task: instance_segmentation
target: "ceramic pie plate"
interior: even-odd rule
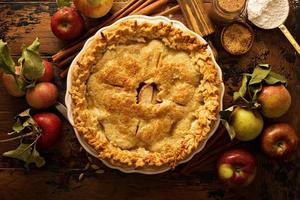
[[[71,86],[72,78],[71,74],[74,67],[76,63],[79,58],[85,51],[89,47],[92,40],[100,35],[102,31],[108,30],[115,26],[115,25],[127,20],[135,20],[139,23],[144,23],[144,22],[152,24],[157,24],[162,22],[167,24],[171,24],[175,27],[185,32],[191,33],[197,37],[201,41],[207,43],[201,36],[190,30],[186,26],[180,22],[175,20],[171,20],[165,17],[160,16],[154,17],[145,16],[137,15],[133,15],[131,16],[125,17],[117,21],[111,25],[104,27],[97,31],[95,35],[87,40],[84,46],[77,56],[74,59],[70,66],[67,78],[67,84],[65,100],[67,111],[68,119],[72,126],[74,125],[72,113],[72,101],[71,97],[69,93]],[[157,174],[165,172],[171,169],[169,166],[164,166],[157,168],[146,168],[138,169],[127,167],[121,167],[112,165],[108,162],[104,160],[100,159],[105,165],[111,168],[119,170],[125,173],[138,173],[151,175],[152,174]],[[208,140],[215,132],[220,122],[219,116],[214,126],[208,135],[207,139],[202,142],[194,153],[190,155],[187,159],[180,161],[177,165],[188,162],[193,156],[201,151],[205,146]],[[81,135],[80,136],[74,127],[75,134],[79,142],[86,151],[93,156],[97,158],[97,152],[93,148],[93,147],[88,144]],[[208,46],[207,50],[210,54],[215,65],[218,71],[218,75],[220,80],[222,80],[222,73],[221,69],[215,60],[213,56],[211,48]],[[220,86],[220,111],[222,108],[222,103],[224,92],[224,85],[223,82]]]

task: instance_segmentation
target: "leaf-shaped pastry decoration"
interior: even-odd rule
[[[1,40],[0,41],[0,69],[1,67],[4,71],[6,73],[10,74],[15,75],[15,64],[10,54],[9,47],[8,49],[7,43],[6,43]]]

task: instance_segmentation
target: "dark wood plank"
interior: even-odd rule
[[[13,55],[19,55],[22,44],[30,44],[36,37],[40,38],[41,45],[40,49],[41,55],[51,55],[63,47],[63,43],[58,40],[53,34],[50,27],[50,16],[55,12],[56,8],[56,4],[52,2],[50,3],[14,3],[0,3],[0,16],[1,20],[0,29],[0,38],[4,40],[10,44],[11,50]]]

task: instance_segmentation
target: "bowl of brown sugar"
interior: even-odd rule
[[[254,40],[254,32],[251,26],[250,27],[247,23],[240,21],[235,21],[231,23],[224,27],[221,33],[221,42],[224,49],[229,53],[233,55],[241,55],[247,53],[251,48],[253,44]]]

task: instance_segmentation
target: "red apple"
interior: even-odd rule
[[[113,0],[73,0],[74,4],[78,10],[84,14],[86,16],[92,18],[98,18],[103,16],[107,14],[112,7]]]
[[[58,96],[58,90],[56,86],[52,83],[48,82],[42,82],[40,83],[39,83],[33,88],[28,89],[26,93],[26,99],[28,104],[34,108],[39,109],[44,109],[49,107],[56,103]]]
[[[13,75],[4,73],[2,75],[3,86],[4,85],[8,93],[12,96],[16,97],[20,97],[25,95],[25,91],[19,88],[15,79]],[[17,65],[15,68],[15,71],[16,75],[20,75],[21,74],[19,65],[18,67]]]
[[[261,147],[264,153],[270,156],[271,157],[277,158],[284,157],[295,151],[299,140],[297,135],[295,131],[290,125],[283,123],[279,123],[270,126],[265,129],[262,134],[261,141]]]
[[[51,17],[51,27],[52,31],[58,38],[66,41],[70,41],[75,39],[79,37],[83,31],[84,29],[84,21],[82,17],[77,11],[75,8],[68,7],[64,7],[60,9]]]
[[[39,113],[32,116],[32,117],[37,124],[42,130],[41,136],[40,137],[37,142],[38,148],[41,149],[46,150],[52,147],[55,143],[59,137],[61,133],[61,119],[56,115],[52,113],[46,112],[42,113]]]
[[[256,160],[254,156],[249,152],[245,150],[239,149],[232,149],[234,150],[229,150],[222,154],[218,161],[217,168],[218,166],[218,172],[219,178],[227,184],[227,185],[232,187],[237,186],[246,186],[248,185],[254,180],[256,172]]]
[[[279,84],[281,85],[276,85],[264,86],[258,97],[258,101],[261,105],[261,111],[263,115],[264,116],[270,118],[277,118],[283,115],[287,112],[290,107],[291,103],[291,96],[289,92],[283,84]]]
[[[46,60],[43,60],[43,64],[44,68],[45,68],[44,73],[42,77],[38,79],[38,82],[50,82],[54,77],[54,72],[52,64]]]

